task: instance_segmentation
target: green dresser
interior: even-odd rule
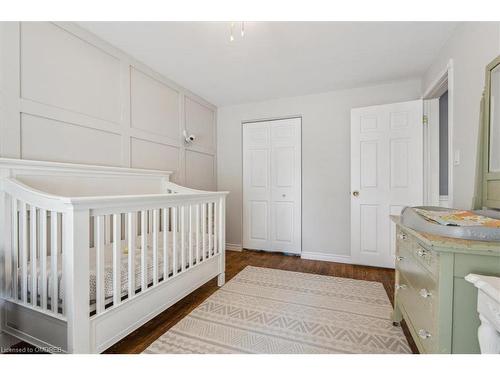
[[[453,239],[424,233],[419,233],[400,224],[399,217],[391,217],[397,226],[396,237],[396,273],[394,321],[398,323],[404,319],[418,348],[421,353],[480,353],[476,330],[480,324],[477,311],[477,289],[471,284],[465,281],[464,277],[470,273],[486,275],[500,276],[500,243],[485,242]]]

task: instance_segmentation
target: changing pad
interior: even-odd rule
[[[486,211],[477,212],[451,209],[439,207],[431,207],[424,206],[420,207],[408,207],[404,208],[401,214],[401,223],[406,226],[417,231],[434,234],[439,236],[471,240],[488,241],[500,241],[500,221],[492,215],[488,215]]]

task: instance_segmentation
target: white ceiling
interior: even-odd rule
[[[442,22],[245,22],[245,37],[239,35],[239,23],[235,23],[235,40],[230,42],[230,22],[78,22],[81,26],[121,49],[165,76],[219,106],[277,98],[302,95],[405,79],[420,78],[451,34],[458,23]]]

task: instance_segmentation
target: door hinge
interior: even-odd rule
[[[424,125],[428,125],[428,117],[427,115],[423,115],[423,120],[422,118],[423,124]]]

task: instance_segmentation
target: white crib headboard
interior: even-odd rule
[[[166,185],[172,172],[164,171],[102,166],[75,164],[15,159],[0,158],[0,178],[12,177],[38,190],[48,192],[55,195],[76,197],[80,196],[113,195],[156,194],[165,193]]]

